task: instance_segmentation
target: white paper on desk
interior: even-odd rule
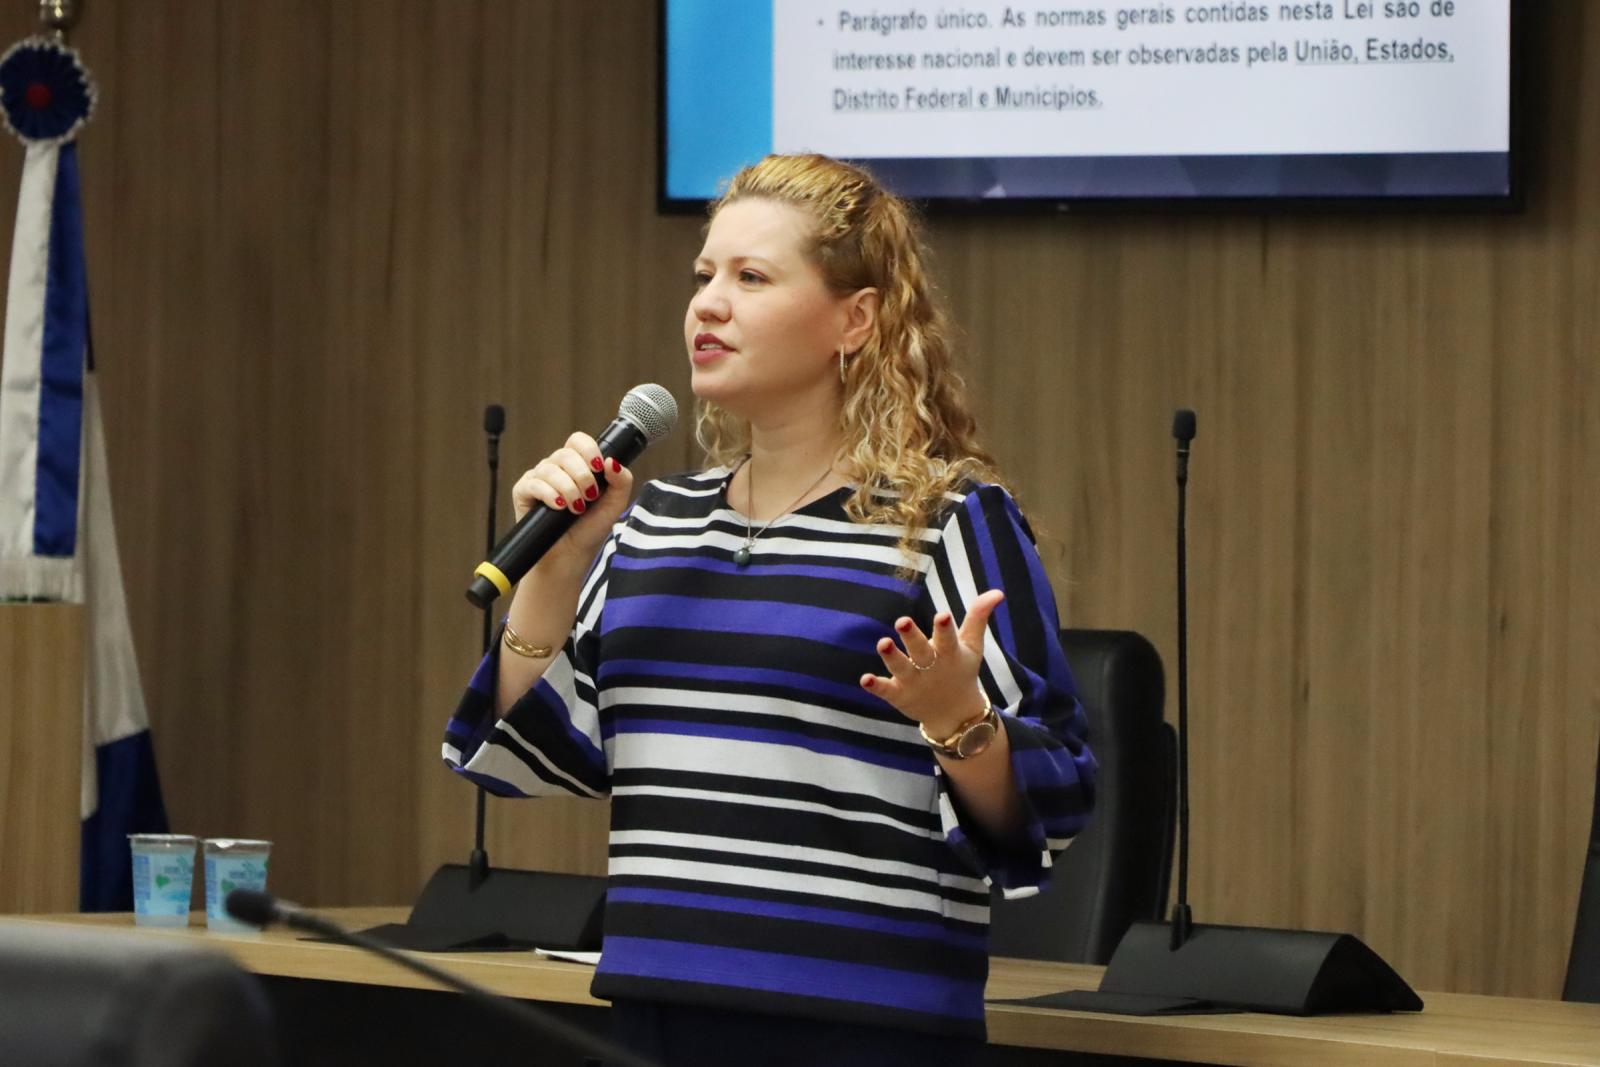
[[[592,952],[557,950],[537,948],[533,949],[537,955],[543,958],[570,961],[593,966],[598,964],[601,956],[601,952]]]

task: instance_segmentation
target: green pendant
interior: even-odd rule
[[[733,558],[737,566],[743,567],[749,564],[751,553],[748,545],[738,548],[735,552]]]

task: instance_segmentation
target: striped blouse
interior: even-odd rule
[[[1017,896],[1036,892],[1054,857],[1085,824],[1092,805],[1095,763],[1085,742],[1086,724],[1060,647],[1055,602],[1025,521],[1005,490],[986,484],[950,498],[935,527],[919,531],[909,582],[901,571],[900,529],[851,522],[844,509],[847,487],[780,518],[755,540],[747,566],[733,562],[747,526],[726,500],[727,468],[649,482],[614,529],[585,581],[573,631],[538,683],[497,722],[492,703],[500,642],[479,667],[446,731],[443,753],[448,765],[501,796],[568,794],[612,798],[603,953],[592,988],[596,997],[647,999],[982,1036],[990,884]],[[980,680],[1001,715],[1028,817],[1026,842],[993,843],[968,819],[913,722],[857,683],[863,672],[886,673],[874,645],[905,614],[927,631],[941,609],[963,618],[965,604],[995,586],[1008,595],[990,619]]]

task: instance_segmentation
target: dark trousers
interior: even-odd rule
[[[667,1067],[923,1067],[978,1067],[984,1047],[981,1042],[968,1038],[929,1034],[859,1024],[830,1022],[654,1002],[616,1000],[611,1007],[612,1034],[616,1042]]]

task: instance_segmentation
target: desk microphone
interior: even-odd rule
[[[465,596],[476,606],[486,609],[495,599],[506,594],[536,564],[578,518],[573,512],[537,504],[522,517],[492,550],[487,560],[478,566]],[[677,418],[677,403],[670,392],[657,384],[642,384],[629,391],[620,403],[618,415],[596,440],[602,456],[630,465],[650,444],[669,434]],[[602,490],[606,483],[603,473],[596,476]]]
[[[1075,1008],[1133,1014],[1187,1012],[1217,1006],[1300,1015],[1423,1010],[1423,1001],[1387,963],[1357,938],[1347,933],[1194,923],[1188,896],[1189,817],[1186,496],[1191,448],[1198,420],[1190,408],[1176,411],[1172,431],[1177,443],[1178,771],[1178,894],[1169,922],[1135,922],[1124,934],[1109,962],[1098,992],[1078,995],[1069,1005]]]
[[[1197,417],[1192,409],[1180,409],[1174,414],[1172,434],[1176,441],[1177,522],[1176,527],[1178,672],[1178,819],[1178,871],[1177,898],[1171,914],[1170,948],[1175,952],[1188,941],[1193,929],[1192,911],[1188,902],[1189,808],[1189,774],[1187,606],[1186,493],[1191,445],[1196,435]]]
[[[235,919],[261,927],[276,923],[382,956],[443,986],[455,990],[519,1026],[610,1065],[622,1067],[657,1067],[661,1065],[590,1033],[532,1005],[498,995],[481,986],[361,934],[349,930],[298,905],[277,899],[267,892],[236,888],[225,897],[225,910]]]

